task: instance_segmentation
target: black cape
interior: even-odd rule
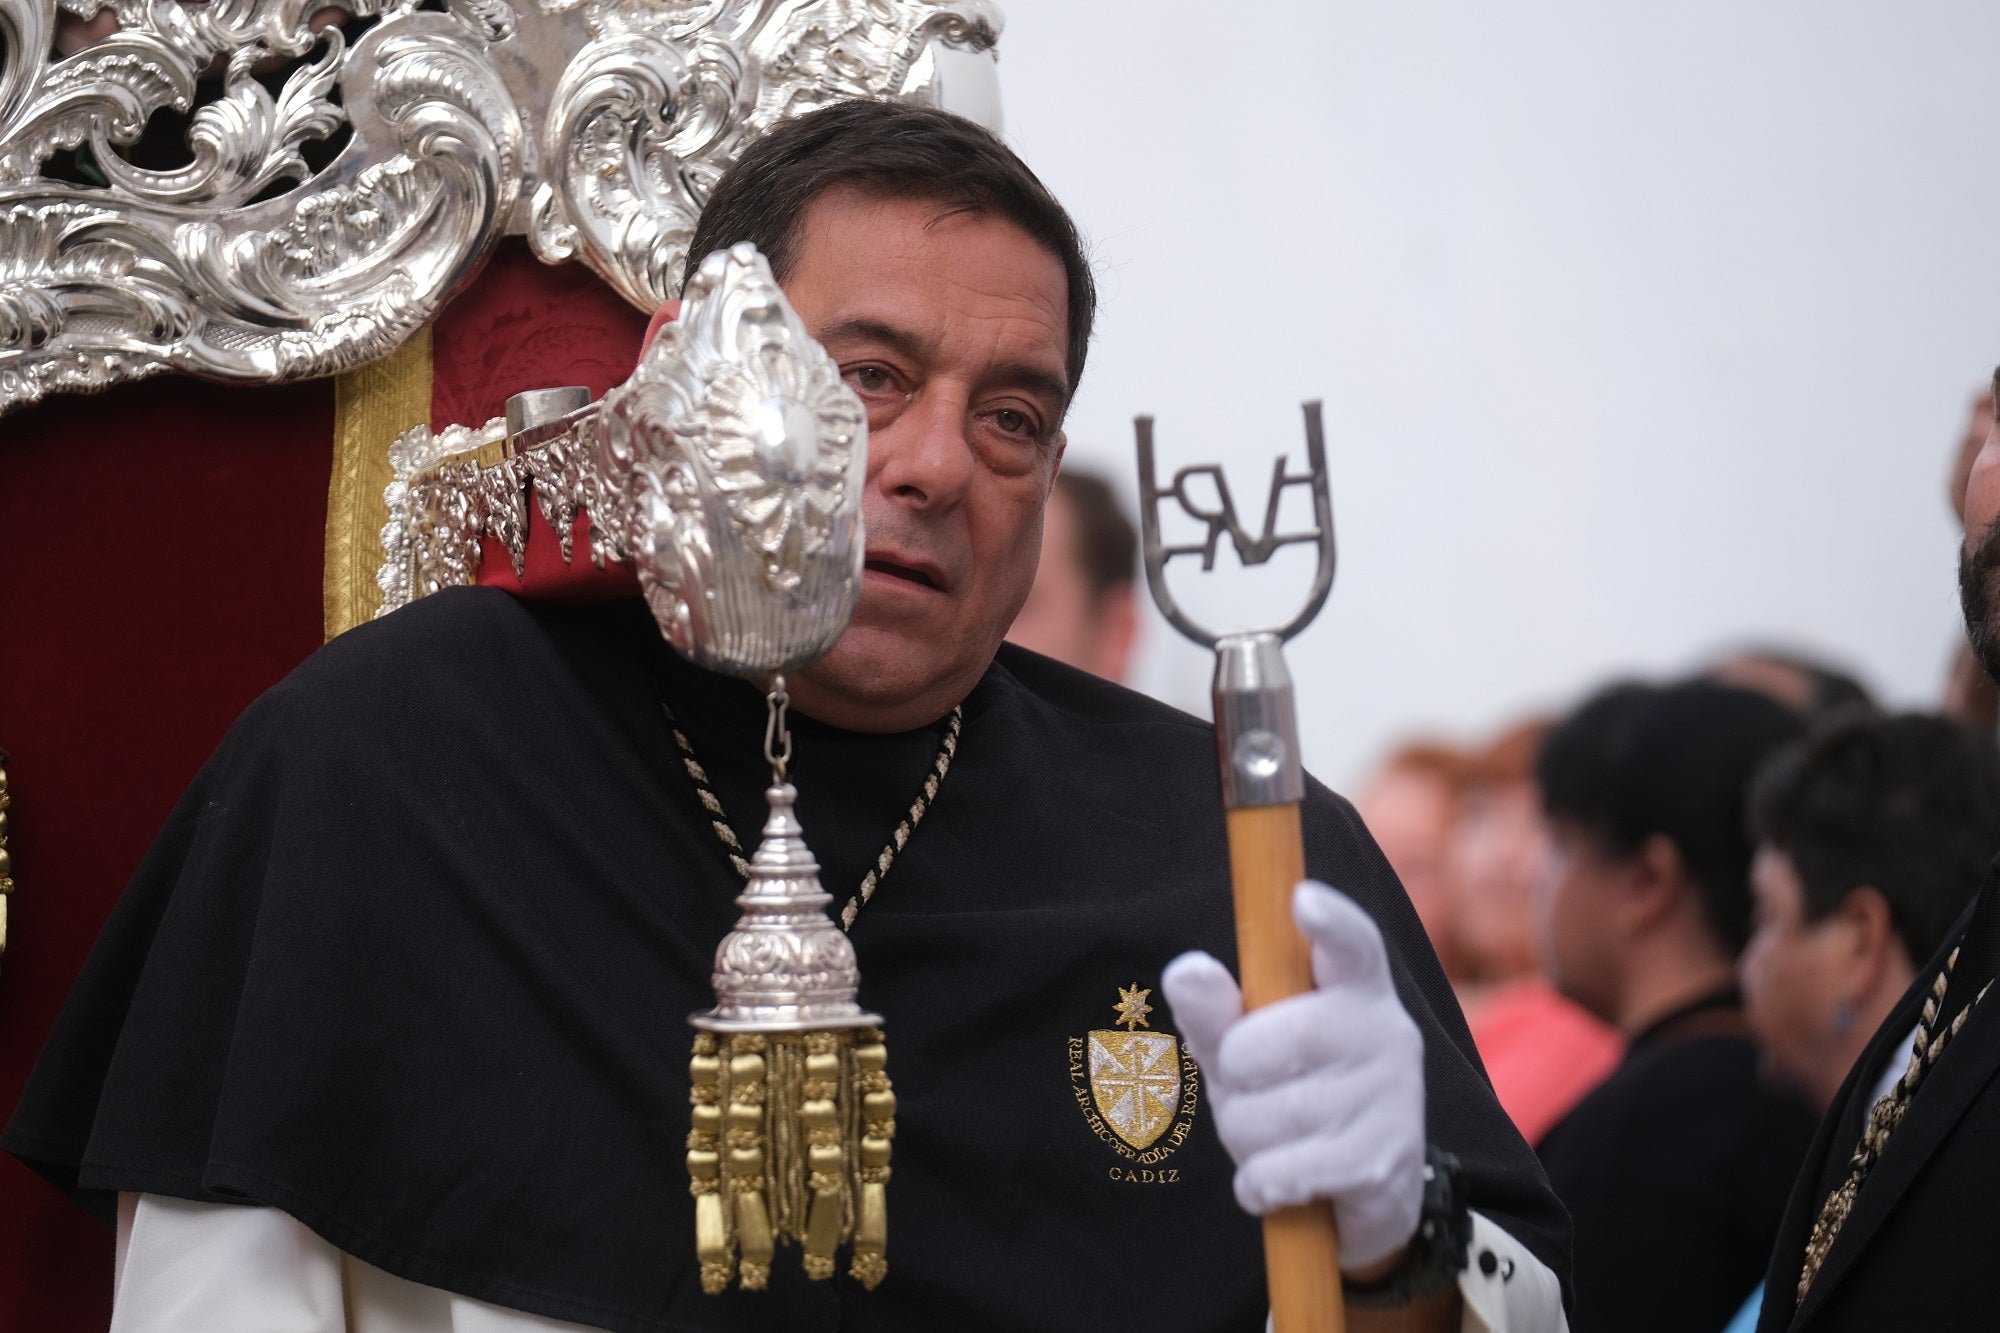
[[[99,941],[3,1140],[6,1148],[102,1209],[117,1190],[280,1207],[344,1251],[408,1279],[513,1308],[617,1330],[1009,1328],[1262,1329],[1266,1310],[1258,1224],[1238,1210],[1197,1075],[1186,1081],[1173,1134],[1138,1152],[1105,1125],[1071,1056],[1093,1029],[1113,1029],[1121,987],[1152,988],[1154,1030],[1172,1031],[1156,980],[1168,959],[1194,946],[1234,961],[1229,876],[1211,728],[1183,714],[1033,655],[1007,648],[967,701],[959,756],[928,816],[855,926],[865,1005],[883,1014],[899,1103],[886,1283],[808,1283],[782,1250],[767,1293],[699,1291],[684,1163],[691,1013],[713,1003],[707,973],[740,887],[698,806],[660,705],[669,698],[747,847],[763,821],[762,698],[751,686],[695,671],[667,649],[642,604],[531,605],[490,589],[446,591],[333,641],[241,717],[169,821]],[[1430,1137],[1464,1161],[1471,1201],[1567,1278],[1567,1222],[1532,1155],[1497,1106],[1415,913],[1350,807],[1314,783],[1305,813],[1308,870],[1354,896],[1383,926],[1401,995],[1426,1037]],[[844,902],[921,786],[943,728],[865,737],[796,721],[798,811],[837,902]]]

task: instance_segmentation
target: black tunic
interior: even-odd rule
[[[617,1329],[1262,1328],[1265,1304],[1257,1222],[1239,1212],[1196,1076],[1185,1080],[1173,1134],[1138,1153],[1089,1112],[1088,1074],[1072,1074],[1076,1044],[1113,1025],[1121,987],[1152,988],[1154,1031],[1173,1030],[1156,978],[1187,947],[1234,959],[1227,862],[1211,729],[1191,717],[1029,654],[1007,648],[967,701],[959,756],[928,816],[854,928],[866,1006],[884,1014],[899,1107],[886,1283],[870,1294],[846,1279],[809,1284],[782,1250],[767,1293],[699,1291],[684,1167],[691,1012],[707,1007],[713,946],[735,920],[738,883],[698,806],[660,705],[669,697],[746,847],[761,824],[763,700],[749,685],[696,672],[668,651],[641,604],[541,606],[477,588],[441,593],[334,641],[245,713],[181,803],[104,932],[5,1136],[5,1147],[102,1207],[115,1189],[281,1207],[346,1252],[405,1278],[531,1312]],[[1414,913],[1350,807],[1315,783],[1305,816],[1309,871],[1351,893],[1383,925],[1403,999],[1426,1036],[1430,1136],[1465,1162],[1472,1203],[1566,1275],[1567,1225],[1532,1156],[1497,1107]],[[921,786],[943,728],[867,737],[796,719],[798,811],[837,902],[844,902]]]
[[[1574,1333],[1708,1333],[1725,1325],[1761,1278],[1797,1168],[1811,1140],[1815,1120],[1802,1100],[1766,1085],[1734,990],[1710,996],[1660,1019],[1633,1039],[1620,1066],[1545,1136],[1537,1147],[1556,1193],[1569,1210],[1576,1228]]]

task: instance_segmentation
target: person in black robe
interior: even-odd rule
[[[2000,1192],[2000,1012],[1988,988],[2000,970],[2000,861],[1996,861],[1936,953],[1918,968],[1915,982],[1880,1025],[1823,1117],[1787,1204],[1768,1268],[1757,1333],[1851,1333],[1888,1328],[1964,1333],[1993,1327],[1996,1303],[1990,1225],[1991,1202]],[[1994,429],[1973,461],[1964,496],[1959,592],[1972,651],[1989,677],[2000,683],[2000,428]]]
[[[1536,769],[1558,854],[1544,928],[1558,988],[1628,1036],[1623,1062],[1537,1143],[1550,1180],[1576,1222],[1574,1327],[1581,1333],[1669,1333],[1720,1329],[1756,1285],[1814,1120],[1801,1098],[1765,1082],[1737,988],[1735,961],[1749,935],[1751,842],[1746,813],[1748,787],[1762,759],[1803,730],[1796,714],[1761,694],[1700,680],[1675,685],[1615,685],[1586,702],[1548,736]]]
[[[1238,1209],[1204,1089],[1214,1072],[1183,1063],[1166,1125],[1132,1127],[1106,1111],[1077,1052],[1105,1031],[1172,1031],[1152,996],[1167,961],[1190,947],[1234,957],[1228,863],[1211,728],[1161,705],[999,642],[1033,575],[1039,516],[1089,329],[1088,274],[1076,245],[1016,222],[1033,177],[982,131],[918,108],[865,103],[806,116],[772,133],[718,188],[695,253],[728,243],[732,204],[756,214],[758,172],[823,169],[831,145],[874,144],[867,170],[795,195],[803,221],[757,239],[810,324],[830,281],[857,280],[875,315],[813,325],[870,409],[869,578],[849,636],[793,683],[798,809],[837,904],[851,896],[932,774],[947,767],[921,821],[853,923],[866,1006],[885,1015],[898,1103],[888,1280],[871,1292],[845,1277],[814,1284],[779,1262],[767,1292],[701,1292],[683,1158],[688,1111],[687,1014],[710,1005],[709,963],[741,887],[717,824],[750,848],[763,818],[765,701],[755,687],[695,670],[667,647],[643,603],[534,604],[488,588],[443,591],[334,641],[243,715],[177,810],[112,919],[39,1065],[4,1145],[104,1213],[115,1192],[280,1209],[340,1250],[401,1278],[522,1311],[613,1329],[1262,1328],[1266,1306],[1257,1220]],[[1386,940],[1394,991],[1420,1035],[1426,1133],[1459,1163],[1461,1197],[1490,1230],[1467,1270],[1495,1286],[1566,1271],[1567,1224],[1531,1155],[1497,1107],[1416,917],[1351,808],[1314,783],[1304,813],[1308,870],[1360,903]],[[977,249],[877,282],[861,241],[848,268],[815,264],[812,250],[849,223],[890,239],[894,264],[932,244],[1032,245],[1070,291],[1053,338],[1018,308],[974,310],[977,337],[955,343],[952,300],[985,300],[1012,268],[979,270]],[[1002,178],[979,193],[907,165],[918,148]],[[848,212],[805,211],[837,190]]]

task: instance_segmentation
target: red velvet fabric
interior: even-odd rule
[[[505,244],[471,287],[446,307],[435,327],[433,346],[434,379],[432,425],[477,424],[504,414],[506,398],[526,389],[586,385],[596,397],[630,376],[648,319],[580,265],[551,268],[536,261],[521,242]]]
[[[0,421],[0,747],[8,751],[15,881],[9,949],[0,959],[0,1114],[8,1113],[102,922],[172,805],[238,712],[320,645],[325,505],[332,453],[333,386],[330,380],[276,388],[227,388],[184,379],[157,379],[94,397],[58,397]],[[483,421],[504,411],[505,398],[522,389],[581,383],[600,393],[629,374],[646,320],[579,265],[550,270],[512,244],[444,312],[434,330],[433,425]],[[108,1324],[111,1236],[11,1157],[0,1156],[0,1330],[96,1333]]]
[[[103,920],[173,804],[237,713],[320,643],[320,587],[333,394],[330,381],[279,388],[222,390],[194,381],[161,379],[99,397],[54,399],[0,422],[0,744],[9,754],[11,849],[15,868],[8,950],[0,960],[0,1107],[10,1113],[33,1061]],[[65,1333],[106,1328],[112,1239],[79,1209],[13,1159],[0,1154],[0,1328]]]

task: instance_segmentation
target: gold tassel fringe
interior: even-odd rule
[[[886,1197],[895,1107],[881,1031],[866,1028],[796,1033],[740,1033],[727,1036],[727,1055],[715,1033],[698,1032],[690,1065],[692,1113],[687,1162],[696,1209],[696,1245],[704,1291],[721,1292],[734,1276],[747,1291],[765,1288],[777,1242],[799,1243],[806,1276],[821,1281],[834,1276],[838,1247],[853,1243],[850,1274],[871,1289],[886,1275]]]

